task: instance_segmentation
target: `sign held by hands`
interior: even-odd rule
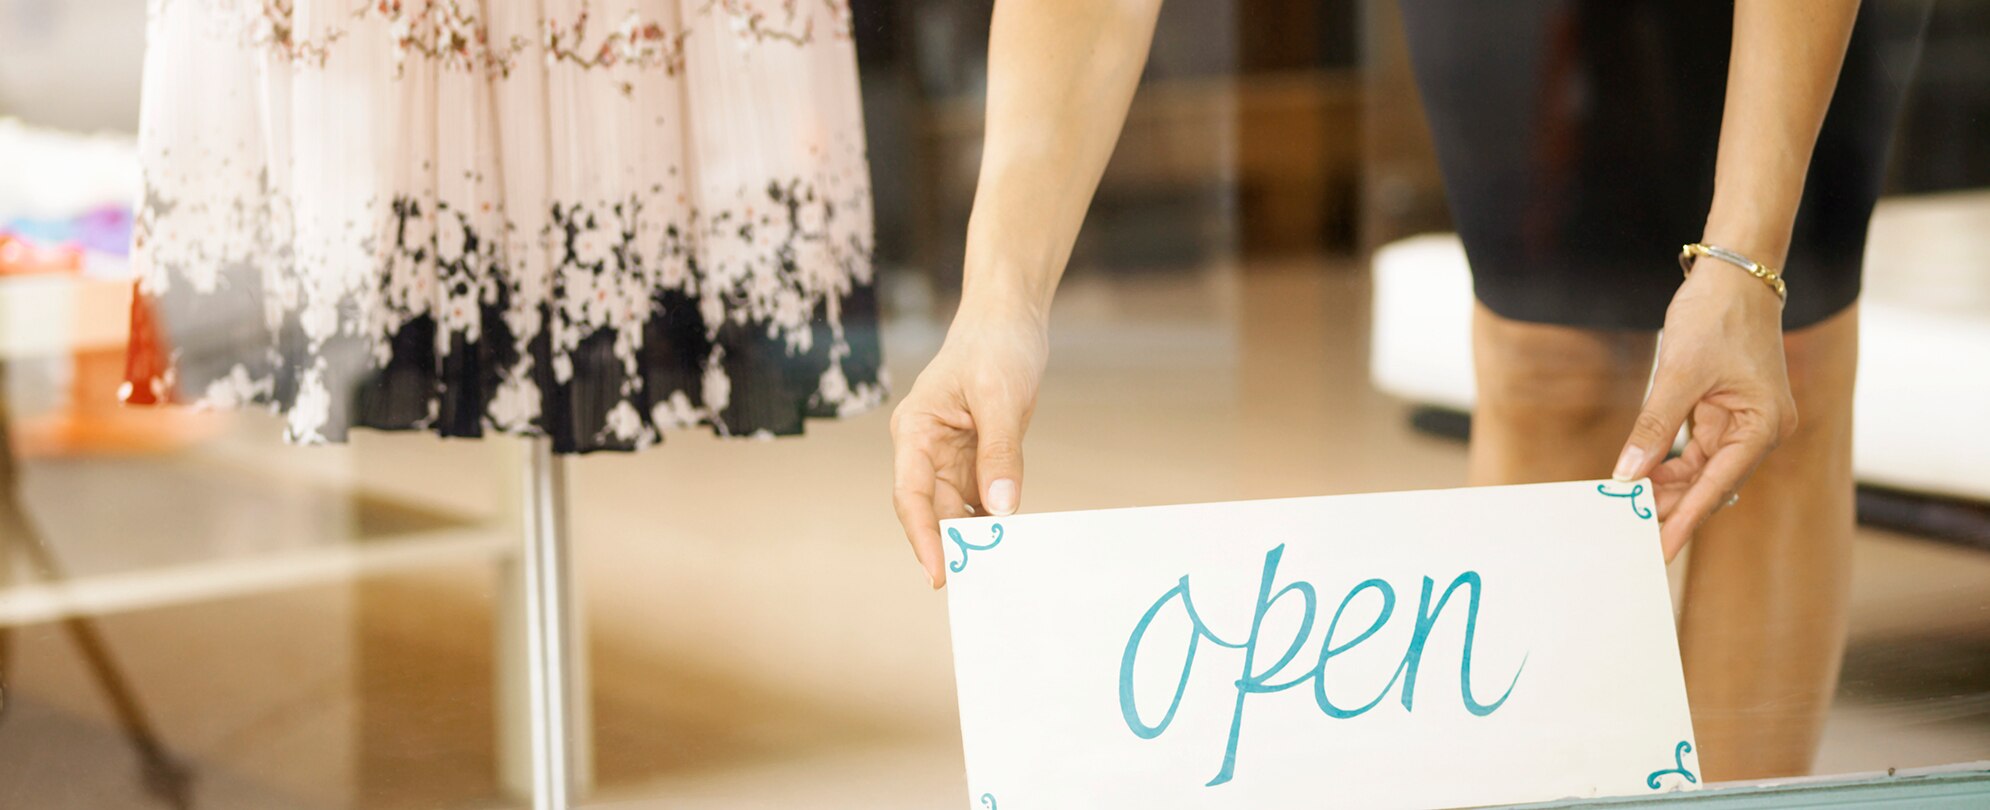
[[[1661,792],[1698,787],[1698,769],[1649,483],[1588,482],[945,520],[951,620],[971,806],[979,808],[1078,807],[1452,807]]]

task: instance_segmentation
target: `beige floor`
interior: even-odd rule
[[[807,806],[906,808],[956,805],[965,793],[955,722],[943,597],[927,590],[891,517],[885,414],[813,426],[806,440],[739,443],[683,434],[659,452],[587,459],[573,466],[576,553],[591,622],[599,783],[594,806],[724,808]],[[1402,408],[1365,385],[1365,290],[1358,277],[1309,264],[1231,272],[1075,279],[1060,302],[1053,363],[1028,445],[1027,507],[1048,510],[1453,486],[1463,480],[1463,446],[1410,432]],[[486,566],[453,567],[107,618],[101,623],[175,755],[194,767],[199,808],[404,808],[505,806],[493,784],[490,607],[495,580]],[[1868,531],[1861,538],[1853,648],[1819,767],[1826,771],[1867,771],[1990,758],[1990,555]],[[8,714],[0,719],[0,808],[150,808],[101,698],[59,627],[41,624],[16,634]],[[271,454],[333,486],[358,478],[451,520],[496,509],[500,446],[370,434],[345,451],[270,447],[267,422],[253,418],[213,455]],[[257,537],[255,525],[217,528],[210,512],[109,514],[171,477],[116,478],[117,460],[49,460],[31,468],[31,507],[52,517],[81,509],[144,527],[111,551],[216,535]],[[900,319],[888,331],[892,368],[903,388],[939,341],[939,324]],[[346,502],[362,519],[317,521],[330,533],[368,526],[373,507]],[[75,532],[88,522],[75,516],[47,521]]]

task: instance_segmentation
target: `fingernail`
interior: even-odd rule
[[[999,516],[1011,515],[1015,511],[1017,496],[1017,486],[1014,480],[1005,478],[997,480],[988,486],[985,505],[991,514]]]
[[[1645,454],[1642,448],[1634,446],[1625,448],[1617,463],[1612,477],[1618,481],[1629,481],[1635,478],[1638,470],[1644,460]]]

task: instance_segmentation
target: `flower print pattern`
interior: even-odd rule
[[[872,212],[847,8],[837,0],[152,0],[140,145],[145,194],[136,217],[134,263],[141,274],[125,400],[219,407],[265,406],[283,415],[290,441],[340,442],[354,426],[470,437],[499,433],[550,436],[558,453],[643,449],[662,441],[665,430],[701,424],[726,437],[800,433],[807,418],[856,415],[885,401],[871,263]],[[244,37],[211,36],[246,21]]]
[[[611,68],[621,65],[638,68],[659,69],[669,75],[678,75],[684,69],[684,44],[689,31],[668,32],[661,22],[631,12],[613,30],[594,45],[586,32],[588,17],[584,10],[570,26],[551,20],[543,22],[543,46],[548,64],[569,63],[584,68]],[[626,94],[632,92],[634,84],[623,82],[616,85]]]

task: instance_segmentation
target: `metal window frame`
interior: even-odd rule
[[[1651,808],[1689,807],[1693,810],[1755,810],[1759,808],[1816,808],[1820,807],[1911,808],[1918,810],[1979,810],[1990,806],[1990,761],[1909,772],[1882,773],[1820,778],[1770,784],[1721,786],[1649,797],[1575,800],[1514,806],[1510,810],[1574,807]]]

